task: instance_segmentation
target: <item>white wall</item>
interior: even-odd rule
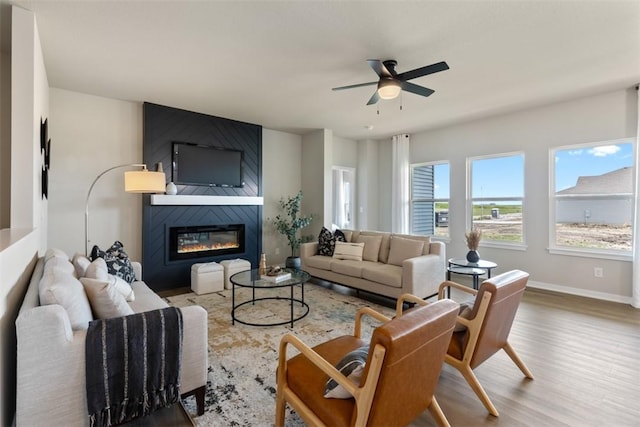
[[[51,115],[49,127],[52,135],[52,162],[49,174],[49,246],[59,248],[71,255],[77,252],[84,253],[85,242],[84,233],[84,216],[87,193],[91,184],[101,172],[114,166],[142,162],[142,104],[105,98],[52,88],[51,93]],[[108,247],[116,240],[120,240],[131,259],[141,260],[142,228],[142,195],[124,192],[124,172],[136,169],[127,167],[114,170],[104,175],[96,184],[92,192],[89,207],[89,236],[91,241],[89,251],[94,243],[103,248]]]
[[[1,338],[0,365],[0,425],[10,425],[15,412],[15,392],[16,350],[15,321],[33,267],[40,248],[46,246],[46,236],[41,225],[47,223],[47,205],[41,201],[40,186],[40,119],[48,114],[48,89],[46,71],[44,67],[35,17],[32,13],[13,6],[11,41],[12,48],[11,65],[12,80],[11,85],[11,118],[9,122],[5,108],[1,110],[3,124],[11,123],[11,184],[10,207],[11,228],[0,230],[0,334]],[[6,132],[0,132],[2,152],[6,155]],[[10,200],[3,194],[2,205]]]
[[[379,146],[380,142],[372,140],[364,140],[358,142],[357,191],[357,224],[359,229],[364,230],[377,230],[381,228],[378,225],[379,198],[378,167],[379,160],[378,156]]]
[[[305,214],[313,214],[314,219],[309,227],[305,229],[303,234],[310,234],[316,237],[323,226],[331,228],[332,191],[331,186],[332,177],[333,137],[332,131],[323,129],[302,136],[302,188],[304,195],[302,209]]]
[[[446,249],[448,257],[461,256],[466,252],[464,237],[466,226],[465,182],[466,178],[465,162],[467,157],[496,154],[523,150],[525,157],[525,202],[524,211],[526,251],[480,247],[481,257],[498,262],[498,272],[518,268],[531,273],[530,285],[618,301],[631,301],[631,262],[548,254],[549,206],[549,149],[554,146],[612,140],[634,136],[637,116],[633,90],[617,91],[471,122],[411,135],[411,163],[431,161],[449,160],[451,168],[451,200],[449,214],[451,241]],[[604,278],[595,278],[593,272],[595,265],[604,269]],[[385,192],[385,200],[390,200]]]
[[[266,256],[268,265],[277,264],[283,264],[290,251],[286,238],[275,231],[273,227],[268,220],[281,212],[278,204],[279,198],[292,196],[298,193],[302,187],[301,179],[302,173],[302,136],[263,128],[262,138],[263,148],[262,173],[262,184],[264,201],[263,212],[263,250]],[[303,207],[307,199],[303,197]]]
[[[358,143],[353,140],[343,138],[333,135],[332,142],[332,167],[335,166],[358,168]]]

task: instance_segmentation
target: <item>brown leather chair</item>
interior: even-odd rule
[[[405,426],[428,408],[440,425],[450,426],[433,395],[443,363],[447,347],[450,341],[459,307],[457,303],[447,300],[420,307],[392,320],[368,308],[357,311],[354,335],[338,337],[312,348],[307,346],[292,334],[285,335],[281,340],[277,378],[276,427],[284,426],[286,402],[311,426]],[[365,313],[385,323],[373,330],[368,356],[360,384],[353,382],[339,372],[334,366],[349,352],[368,343],[361,336],[361,318]],[[324,388],[329,376],[355,397],[347,399],[324,398]],[[301,353],[288,360],[286,352],[289,343]]]
[[[533,379],[533,375],[508,342],[508,338],[512,325],[529,277],[528,273],[518,270],[513,270],[485,280],[477,291],[456,283],[448,281],[441,284],[439,290],[439,300],[445,299],[445,290],[450,287],[475,295],[475,301],[466,314],[458,317],[458,324],[464,326],[461,331],[458,327],[453,335],[444,361],[459,370],[491,415],[498,417],[499,413],[491,401],[473,372],[473,370],[498,351],[504,350],[527,378]]]

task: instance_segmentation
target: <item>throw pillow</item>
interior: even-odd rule
[[[63,307],[66,312],[73,330],[78,330],[87,329],[89,323],[93,318],[89,301],[81,283],[74,275],[75,271],[71,264],[71,272],[62,266],[46,265],[43,274],[39,284],[39,297],[41,305],[57,304]],[[61,258],[59,261],[70,265],[70,262]],[[55,260],[51,260],[46,264],[50,264]]]
[[[344,375],[350,380],[359,385],[365,367],[370,345],[366,345],[350,352],[341,359],[336,366],[336,369]],[[341,386],[334,380],[330,378],[325,385],[324,396],[326,398],[348,399],[353,397],[345,388]]]
[[[343,233],[339,230],[333,233],[325,227],[323,226],[320,232],[318,240],[318,254],[326,256],[333,256],[336,241],[346,242],[346,239]]]
[[[388,263],[393,265],[402,266],[403,261],[410,258],[421,256],[424,248],[424,241],[408,239],[392,236],[391,239]]]
[[[69,258],[63,250],[56,248],[49,248],[45,253],[44,257],[45,263],[50,260],[50,259],[55,257],[62,258],[68,260],[69,260]]]
[[[89,299],[93,313],[97,319],[105,319],[130,315],[135,313],[127,303],[123,295],[120,294],[112,283],[90,278],[81,278],[80,280]]]
[[[104,282],[108,282],[114,286],[118,292],[125,297],[126,301],[130,302],[135,300],[134,292],[130,284],[125,281],[121,278],[108,273],[107,264],[103,258],[98,258],[89,264],[86,270],[85,277],[92,279],[96,279]]]
[[[362,261],[362,257],[364,248],[364,243],[356,243],[336,242],[334,251],[333,258],[338,259],[347,260]]]
[[[458,316],[465,319],[469,319],[473,309],[475,302],[475,298],[468,301],[460,304]],[[456,324],[454,328],[454,332],[459,332],[464,331],[468,328],[466,326],[460,323],[456,322]]]
[[[72,261],[78,278],[85,277],[87,268],[90,266],[91,262],[87,257],[79,253],[73,255]]]
[[[97,245],[93,247],[91,254],[91,259],[92,261],[99,257],[104,259],[107,264],[108,272],[123,279],[130,284],[135,280],[135,272],[128,256],[123,249],[123,245],[120,241],[116,241],[110,248],[103,252]]]
[[[357,238],[357,242],[364,243],[363,260],[368,261],[377,262],[380,248],[382,240],[382,236],[367,236],[361,235]]]

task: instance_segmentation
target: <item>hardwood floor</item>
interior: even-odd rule
[[[511,331],[510,342],[534,375],[535,380],[527,380],[504,352],[497,353],[474,371],[492,401],[501,414],[497,418],[490,415],[457,370],[444,364],[436,396],[451,426],[468,427],[474,426],[543,427],[569,426],[574,427],[640,427],[640,318],[640,311],[628,305],[527,288]],[[427,410],[409,426],[414,427],[433,426],[437,425]],[[395,306],[391,300],[360,292],[358,296],[384,305]],[[338,292],[356,294],[353,290],[337,285],[329,285]],[[181,293],[191,291],[184,288],[173,292]]]
[[[496,354],[474,371],[492,401],[501,415],[496,418],[489,414],[458,371],[444,364],[436,396],[441,407],[452,426],[599,426],[640,426],[640,315],[640,311],[626,305],[543,291],[528,289],[521,304],[510,335],[510,342],[535,376],[535,380],[527,380],[504,352]],[[415,427],[436,425],[429,413],[425,412],[410,425]]]

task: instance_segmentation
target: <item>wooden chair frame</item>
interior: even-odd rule
[[[332,364],[327,361],[293,334],[289,333],[282,338],[279,349],[279,361],[277,375],[277,387],[275,427],[284,427],[286,402],[303,418],[308,425],[315,426],[326,426],[291,390],[286,383],[287,373],[287,346],[290,345],[306,356],[312,363],[354,396],[356,407],[356,418],[354,426],[364,427],[367,423],[386,351],[384,347],[379,344],[369,351],[373,351],[366,381],[362,386],[358,386],[337,370]],[[354,337],[361,338],[362,316],[368,315],[381,322],[388,322],[392,319],[368,307],[357,310],[354,329]],[[429,409],[432,415],[439,425],[446,427],[450,426],[434,395]]]
[[[491,401],[486,392],[475,375],[470,365],[476,347],[483,322],[487,312],[492,295],[492,292],[484,291],[477,314],[473,320],[458,316],[457,322],[467,327],[469,335],[462,360],[457,359],[448,354],[445,357],[445,362],[459,371],[476,394],[491,415],[498,417],[499,413],[495,406]],[[503,349],[522,372],[526,378],[533,379],[533,375],[511,345],[507,342]],[[444,281],[439,287],[438,299],[444,299],[447,288],[453,288],[477,297],[479,291],[451,281]],[[426,305],[429,303],[415,296],[407,294],[403,296],[402,302],[399,298],[396,308],[397,315],[401,315],[403,311],[404,302],[409,302],[421,305]]]

